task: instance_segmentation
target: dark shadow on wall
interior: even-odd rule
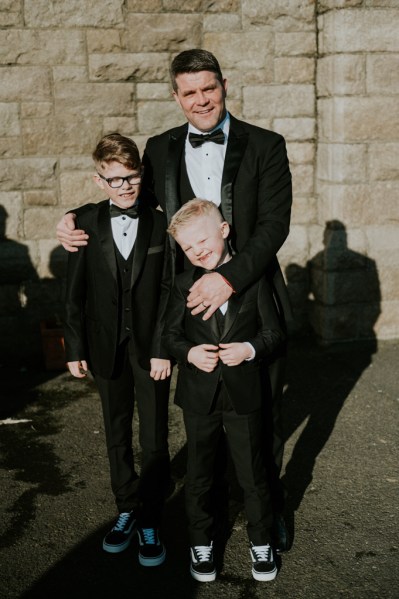
[[[52,322],[60,318],[63,302],[66,258],[66,253],[60,246],[51,253],[49,267],[55,278],[40,278],[31,260],[28,246],[6,237],[6,225],[8,214],[4,207],[0,205],[0,376],[1,380],[0,393],[0,418],[6,418],[34,399],[31,393],[32,387],[58,374],[60,371],[46,369],[41,333],[41,322],[47,320]],[[31,371],[35,373],[33,377]]]
[[[339,221],[331,221],[326,224],[324,235],[324,249],[312,258],[304,269],[293,263],[287,269],[288,286],[293,300],[294,314],[302,318],[302,330],[309,331],[309,321],[314,331],[299,343],[293,338],[290,345],[283,408],[285,440],[303,426],[285,469],[284,481],[288,491],[288,510],[291,515],[297,510],[313,478],[313,471],[317,457],[323,449],[333,431],[337,418],[346,399],[366,368],[371,364],[373,354],[377,352],[377,340],[373,329],[380,312],[380,290],[377,268],[374,260],[348,248],[345,226]]]
[[[31,299],[29,295],[29,287],[40,279],[30,259],[28,247],[16,241],[6,238],[6,225],[8,214],[4,207],[0,205],[0,261],[1,267],[0,271],[1,301],[1,359],[2,363],[10,354],[21,355],[28,353],[30,339],[26,332],[29,328],[31,305]]]

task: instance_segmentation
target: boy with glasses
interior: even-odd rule
[[[96,169],[94,180],[109,198],[97,204],[88,204],[75,211],[79,225],[89,232],[91,243],[77,253],[69,253],[64,327],[67,364],[72,375],[81,379],[91,370],[101,398],[112,488],[119,514],[113,529],[104,537],[103,550],[112,553],[121,552],[128,547],[137,528],[139,543],[139,562],[145,566],[157,566],[165,560],[165,549],[159,535],[161,512],[170,477],[167,417],[171,364],[160,342],[165,310],[169,294],[169,259],[166,241],[166,220],[162,212],[154,210],[140,197],[142,166],[136,143],[118,133],[102,137],[92,155]],[[135,402],[139,413],[141,457],[141,471],[139,477],[135,469],[132,442],[132,421]]]

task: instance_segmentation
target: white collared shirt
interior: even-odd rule
[[[230,115],[226,112],[226,117],[215,129],[221,128],[225,135],[225,144],[219,144],[211,142],[206,142],[196,148],[192,147],[187,137],[185,145],[185,156],[187,172],[190,183],[196,197],[209,200],[219,206],[221,202],[221,184],[225,157],[230,125]],[[191,132],[199,134],[204,134],[189,123],[188,130],[188,134]]]
[[[111,227],[114,241],[120,253],[126,260],[130,255],[136,239],[138,226],[138,218],[134,219],[125,215],[116,216],[111,218]],[[112,203],[110,200],[110,206]]]

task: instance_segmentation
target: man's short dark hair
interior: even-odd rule
[[[180,53],[172,60],[170,71],[172,86],[175,92],[177,91],[178,87],[176,82],[176,78],[179,74],[206,71],[214,72],[221,84],[223,81],[223,76],[218,62],[215,56],[211,52],[201,49],[190,49]]]

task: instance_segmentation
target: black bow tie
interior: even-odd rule
[[[111,218],[116,217],[123,215],[129,216],[131,218],[138,218],[139,214],[139,208],[138,204],[136,204],[129,208],[125,209],[123,209],[119,207],[114,204],[110,204],[110,214]]]
[[[211,141],[218,144],[224,144],[225,136],[221,128],[219,128],[209,134],[203,134],[189,133],[189,141],[191,145],[195,148],[201,146],[204,142]]]

